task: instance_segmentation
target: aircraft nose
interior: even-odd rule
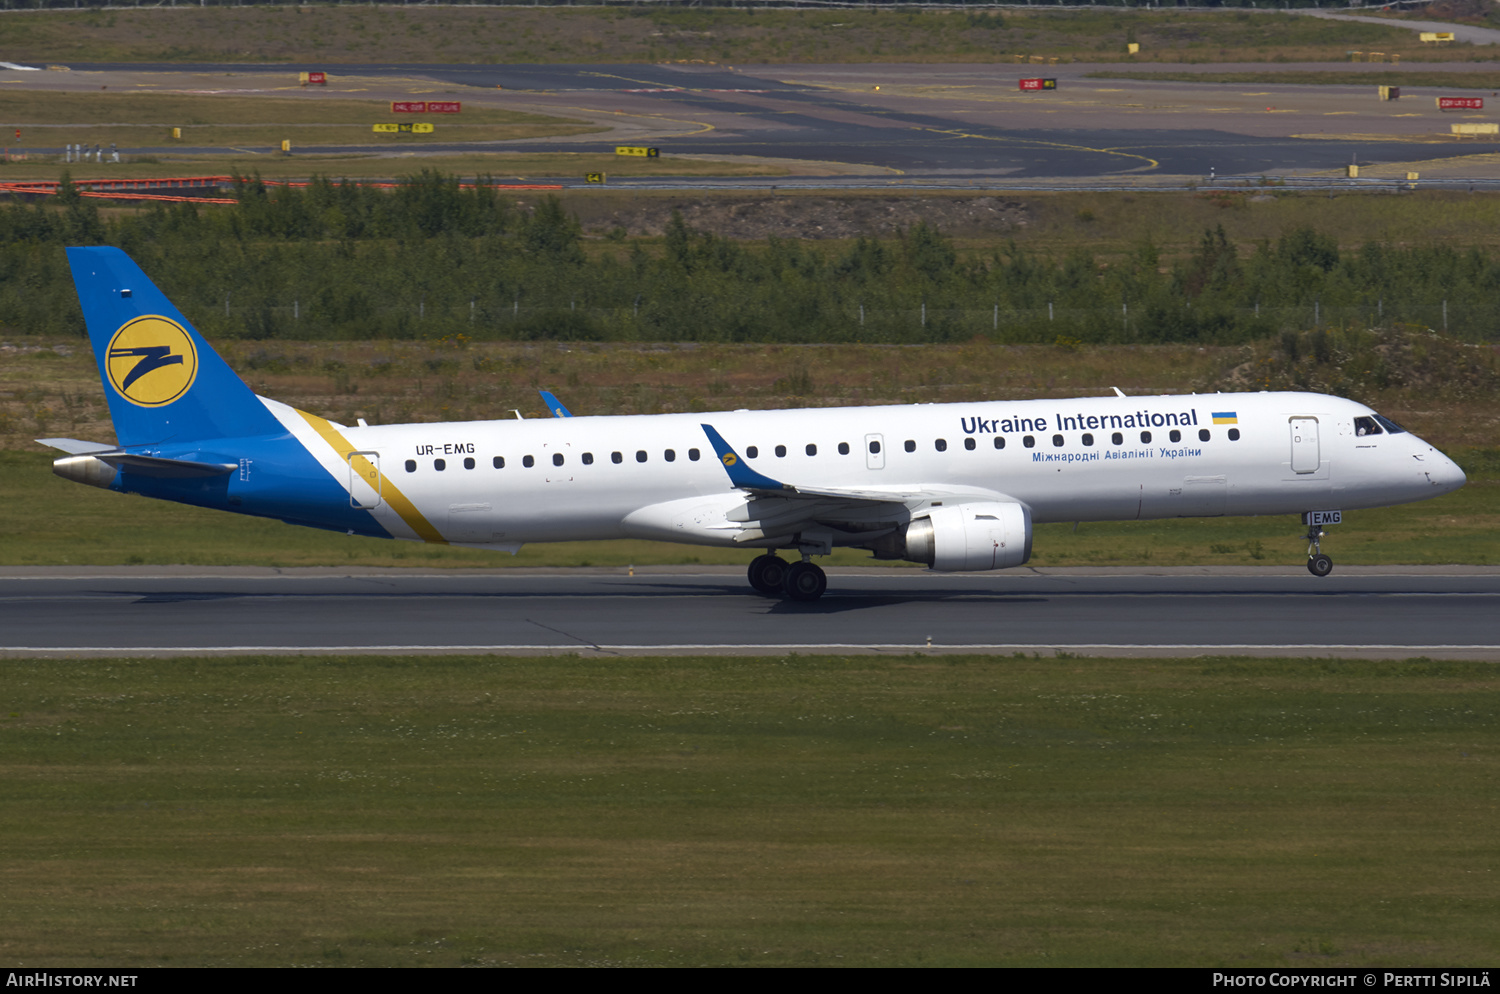
[[[1443,493],[1452,492],[1462,487],[1467,481],[1466,474],[1452,459],[1434,448],[1424,461],[1430,465],[1426,472],[1433,486],[1440,488]]]

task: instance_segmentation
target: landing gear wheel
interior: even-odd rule
[[[766,554],[756,558],[749,564],[748,579],[751,586],[758,592],[767,596],[778,597],[783,595],[785,578],[789,563],[773,554]]]
[[[826,590],[827,582],[825,573],[821,568],[811,562],[798,562],[790,565],[787,569],[784,584],[784,591],[787,599],[806,602],[814,601],[821,597]]]
[[[1328,575],[1333,571],[1333,560],[1325,554],[1318,553],[1310,557],[1308,561],[1308,569],[1314,576],[1323,577]]]

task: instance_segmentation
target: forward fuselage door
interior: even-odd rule
[[[1314,417],[1290,417],[1291,468],[1294,474],[1310,474],[1318,472],[1321,463],[1318,419]]]
[[[350,507],[370,510],[379,507],[382,503],[382,479],[379,467],[379,453],[375,451],[356,451],[348,453]]]
[[[867,469],[876,470],[883,469],[885,464],[884,441],[882,434],[866,434],[865,439]]]

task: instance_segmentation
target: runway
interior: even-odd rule
[[[1346,567],[1323,580],[1291,567],[1021,570],[995,574],[938,574],[915,569],[832,569],[826,597],[812,605],[771,600],[752,594],[737,568],[663,567],[629,573],[618,569],[453,571],[151,567],[113,568],[47,567],[0,570],[0,656],[193,655],[268,653],[727,654],[964,652],[1130,656],[1232,655],[1379,658],[1425,657],[1500,660],[1500,569],[1479,567]]]

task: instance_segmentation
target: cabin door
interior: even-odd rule
[[[1291,466],[1294,474],[1311,474],[1317,472],[1321,465],[1319,434],[1319,423],[1316,417],[1291,417],[1290,422]]]
[[[379,467],[379,453],[374,451],[356,451],[348,453],[350,507],[362,509],[371,509],[379,507],[382,502],[382,479]]]

